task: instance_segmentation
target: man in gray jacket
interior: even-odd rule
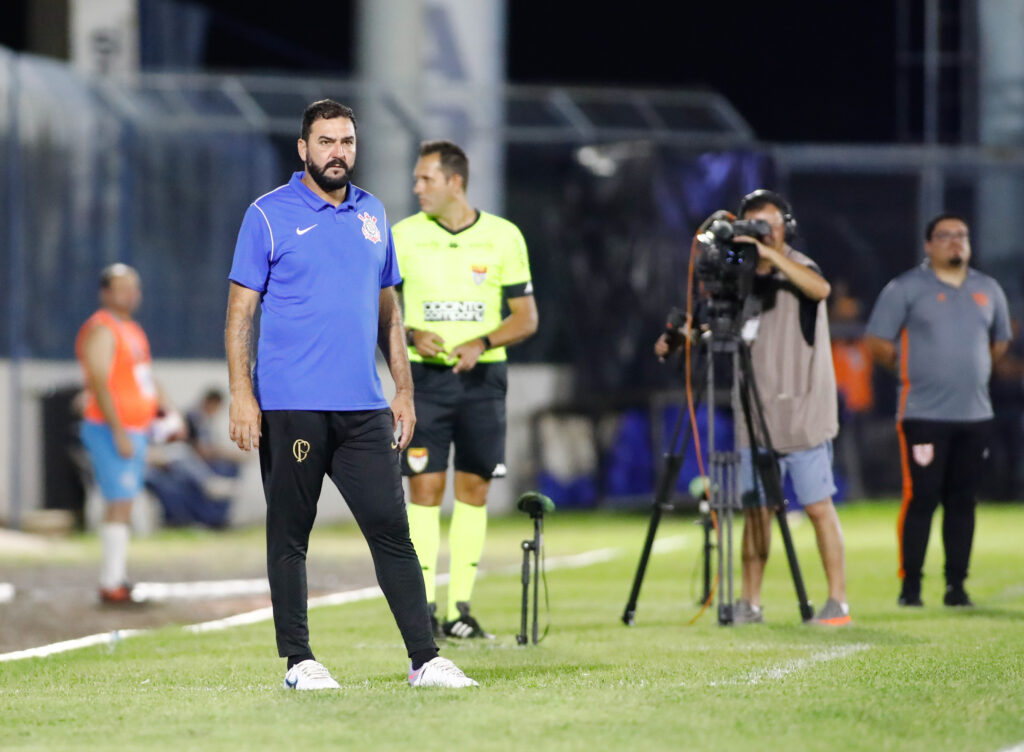
[[[923,566],[934,512],[940,503],[943,507],[942,539],[945,553],[945,606],[968,607],[973,604],[965,589],[975,525],[976,485],[986,456],[993,413],[988,387],[993,362],[1006,352],[1011,335],[1006,297],[997,280],[969,267],[971,249],[968,225],[963,218],[944,212],[931,220],[925,230],[925,262],[893,279],[881,292],[868,323],[866,341],[876,361],[900,374],[901,390],[896,426],[903,470],[903,501],[897,522],[901,587],[898,603],[902,606],[921,606]]]

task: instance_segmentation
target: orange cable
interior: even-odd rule
[[[695,259],[697,254],[697,239],[695,234],[692,242],[687,277],[687,301],[685,343],[685,383],[687,402],[699,471],[704,485],[706,495],[710,496],[710,486],[703,462],[702,451],[697,423],[693,398],[691,360],[693,321],[693,304]],[[715,579],[708,597],[697,614],[687,623],[691,626],[699,620],[713,602],[719,584],[720,572],[716,572]],[[710,514],[714,530],[718,532],[717,514],[712,510]]]

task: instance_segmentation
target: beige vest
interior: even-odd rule
[[[761,313],[756,339],[751,346],[753,368],[773,446],[776,451],[783,454],[808,449],[835,437],[838,432],[838,408],[836,383],[831,351],[829,329],[825,300],[815,304],[813,345],[808,345],[802,332],[800,318],[801,299],[783,274],[776,269],[773,279],[781,285],[775,296],[774,305]],[[786,245],[785,255],[795,262],[817,269],[813,260]],[[737,427],[742,445],[747,445],[746,432],[740,417]]]

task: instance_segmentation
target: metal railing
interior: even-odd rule
[[[421,131],[421,118],[415,105],[422,97],[413,89],[385,89],[363,82],[345,79],[245,75],[148,73],[139,75],[131,84],[110,80],[95,82],[104,99],[124,118],[158,115],[164,128],[228,131],[243,129],[278,135],[293,135],[297,115],[309,102],[326,96],[344,101],[381,102],[394,123],[416,138]],[[751,127],[725,98],[715,92],[645,89],[521,86],[503,86],[505,121],[499,136],[507,143],[581,143],[629,140],[700,144],[752,142],[755,138]],[[460,94],[466,99],[493,93],[466,88]]]

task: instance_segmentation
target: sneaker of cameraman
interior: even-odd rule
[[[836,492],[832,472],[832,439],[838,434],[837,395],[825,301],[831,290],[815,262],[786,243],[796,234],[796,222],[787,201],[773,191],[757,190],[743,198],[738,212],[739,218],[763,220],[771,227],[770,235],[760,239],[741,235],[733,240],[756,245],[758,256],[753,292],[760,300],[760,314],[745,323],[744,338],[754,337],[750,349],[754,375],[763,406],[764,417],[782,478],[791,477],[797,498],[814,527],[829,589],[828,600],[812,621],[822,625],[839,626],[850,623],[850,611],[846,600],[843,533],[831,497]],[[747,449],[741,451],[741,483],[745,508],[741,597],[734,611],[735,624],[762,622],[761,587],[769,551],[771,514]],[[663,358],[671,348],[664,334],[655,347],[655,354]],[[750,447],[742,418],[735,424],[742,446]],[[757,437],[759,446],[765,446],[764,437]]]

